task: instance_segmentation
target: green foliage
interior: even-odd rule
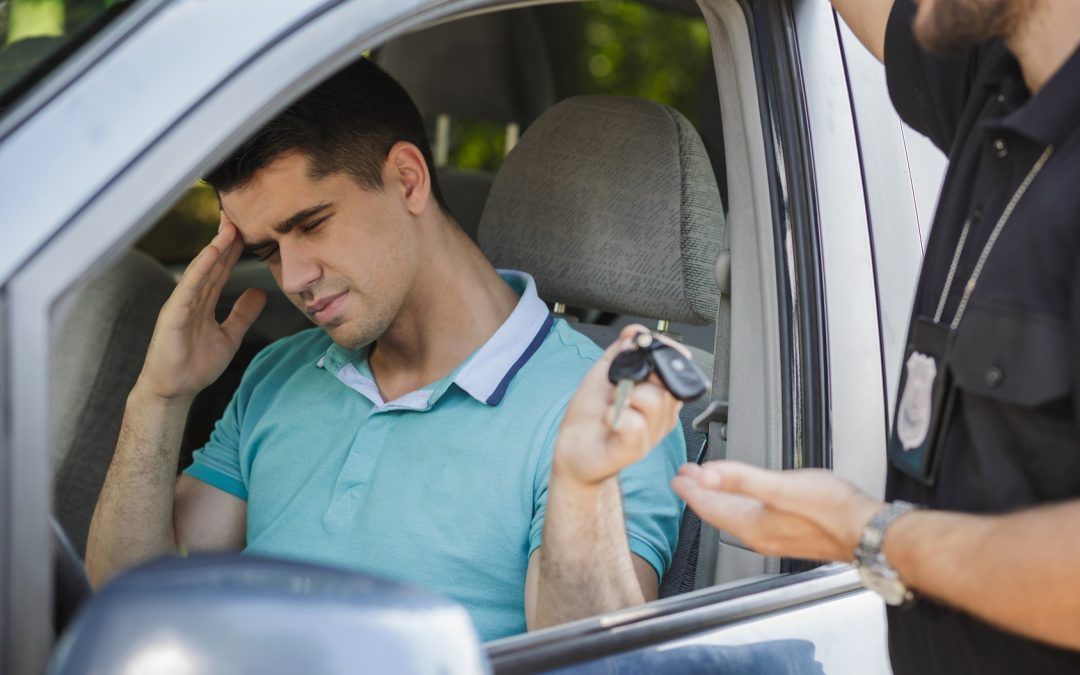
[[[699,88],[710,57],[707,26],[701,17],[672,13],[634,0],[600,0],[579,5],[536,8],[546,26],[550,51],[555,65],[558,98],[587,94],[634,96],[673,106],[696,125]],[[503,126],[454,119],[451,137],[450,165],[464,169],[495,171],[501,162],[505,145]]]
[[[580,57],[583,61],[579,83],[580,93],[634,96],[673,106],[694,122],[699,85],[709,57],[708,31],[703,19],[670,13],[640,3],[606,0],[584,5],[585,25],[585,47]]]

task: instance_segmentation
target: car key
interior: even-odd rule
[[[616,385],[615,397],[613,405],[614,411],[611,426],[612,430],[617,430],[623,413],[629,404],[629,398],[635,384],[646,380],[653,369],[649,351],[655,341],[649,333],[639,333],[634,339],[634,343],[631,348],[618,354],[612,362],[608,372],[608,378],[611,383]]]
[[[703,371],[689,358],[676,349],[663,343],[657,342],[655,346],[647,352],[655,371],[666,387],[673,396],[683,402],[695,400],[704,394],[710,386],[710,381]]]

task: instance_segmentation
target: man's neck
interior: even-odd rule
[[[1080,3],[1075,0],[1033,0],[1025,10],[1025,14],[1014,33],[1005,38],[1006,44],[1019,61],[1025,82],[1032,95],[1041,89],[1076,51],[1080,43]]]
[[[449,223],[434,223],[424,235],[419,249],[420,261],[415,281],[398,315],[387,331],[376,340],[368,363],[384,400],[391,400],[445,377],[494,334],[514,309],[519,299],[516,293],[498,274],[479,250],[460,229]]]

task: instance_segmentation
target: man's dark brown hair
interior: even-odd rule
[[[430,171],[432,192],[443,212],[448,212],[436,179],[432,154],[419,110],[402,86],[369,59],[360,58],[321,84],[290,106],[246,141],[204,178],[219,194],[243,187],[252,181],[255,174],[285,153],[298,151],[308,158],[313,179],[341,172],[350,175],[363,187],[374,190],[382,187],[382,167],[392,146],[401,141],[412,143],[420,149]]]

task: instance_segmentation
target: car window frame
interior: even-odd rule
[[[252,71],[271,68],[267,53],[287,54],[316,32],[311,26],[329,26],[351,12],[370,12],[360,0],[322,4],[303,26],[290,26],[290,32],[266,43],[260,64],[253,59],[223,77],[219,87],[173,125],[111,179],[108,188],[93,196],[58,227],[39,255],[34,256],[8,281],[16,296],[9,310],[17,317],[28,316],[27,333],[16,338],[29,358],[12,375],[25,374],[48,360],[49,333],[55,323],[53,302],[97,266],[111,261],[153,223],[197,175],[214,163],[231,145],[230,139],[257,127],[303,90],[369,48],[396,34],[451,16],[456,18],[481,8],[508,8],[521,3],[460,0],[427,5],[412,12],[387,10],[387,22],[353,30],[334,44],[321,44],[323,57],[310,59],[282,80],[276,93],[290,91],[284,102],[266,93],[257,111],[231,126],[220,127],[212,138],[200,138],[198,147],[217,147],[180,168],[165,159],[173,148],[183,147],[201,125],[246,91],[243,87],[257,78]],[[771,130],[769,160],[770,191],[776,242],[795,241],[790,260],[785,246],[775,246],[778,272],[787,275],[779,286],[786,291],[781,317],[794,317],[780,332],[785,354],[801,353],[799,374],[784,386],[784,405],[798,397],[805,411],[808,397],[813,410],[827,410],[827,358],[818,354],[821,322],[820,271],[815,254],[816,211],[812,206],[812,192],[784,194],[780,186],[813,186],[809,150],[795,98],[775,110],[761,110],[765,130]],[[772,22],[790,21],[790,9],[778,3],[739,0],[747,15],[761,85],[770,79],[795,87],[791,30],[785,29],[782,43],[765,27]],[[17,648],[4,628],[11,665],[41,664],[47,649],[45,607],[22,618],[35,633],[25,648]],[[785,432],[784,463],[794,463],[795,452],[817,452],[826,465],[828,418],[800,416],[802,448]],[[21,453],[38,451],[43,462],[21,476],[9,475],[13,482],[29,476],[31,484],[44,487],[47,439],[43,420],[21,421],[19,440],[28,441]],[[714,605],[732,593],[751,594],[754,584],[741,584],[737,590],[712,588],[660,602],[671,617],[686,611],[706,597]],[[47,488],[27,502],[42,522],[41,533],[47,533]],[[51,273],[78,251],[84,254],[68,279],[60,279]],[[31,537],[20,556],[47,556],[47,544]],[[22,595],[39,590],[47,598],[50,584],[41,574],[30,579]],[[770,590],[818,578],[813,570],[810,577],[790,576],[770,581]],[[22,411],[35,402],[47,408],[46,385],[19,406]],[[4,626],[11,626],[12,610],[27,608],[4,604]],[[13,587],[11,574],[4,575],[5,592]],[[116,213],[137,213],[136,218],[117,218]],[[35,303],[49,311],[35,312]],[[787,158],[782,167],[776,157]],[[799,147],[799,152],[781,151]]]

